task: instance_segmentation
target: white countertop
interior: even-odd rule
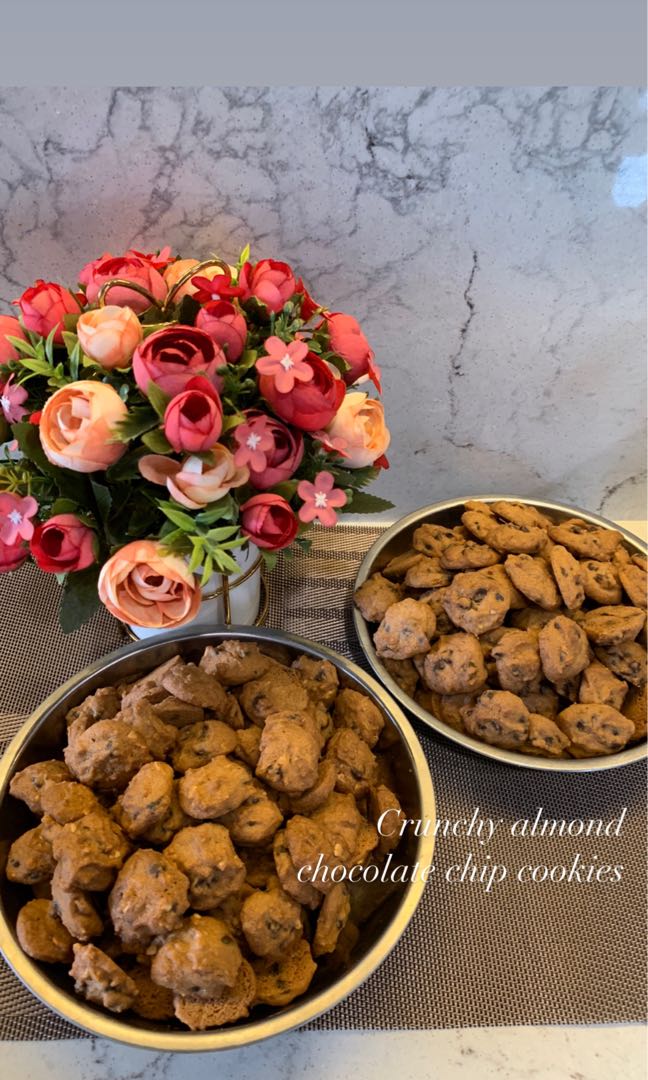
[[[627,1080],[646,1080],[646,1033],[643,1025],[627,1025],[506,1027],[396,1032],[356,1031],[290,1033],[246,1049],[210,1054],[185,1055],[139,1051],[104,1040],[84,1040],[0,1042],[0,1051],[8,1080],[123,1080],[245,1080],[258,1080],[260,1072],[270,1080],[292,1080],[307,1073],[311,1080],[361,1080],[421,1080],[430,1076],[444,1080],[608,1080],[615,1075]],[[622,521],[621,525],[636,535],[646,538],[646,521]]]

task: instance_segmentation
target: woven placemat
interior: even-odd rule
[[[645,1017],[646,981],[645,769],[643,764],[592,775],[545,775],[498,765],[455,747],[416,724],[434,779],[440,820],[452,822],[492,818],[498,825],[491,842],[480,845],[477,835],[440,836],[437,842],[434,872],[410,926],[393,953],[359,990],[309,1027],[320,1029],[388,1029],[642,1021]],[[121,628],[105,611],[98,614],[81,630],[64,638],[57,624],[58,587],[53,579],[29,566],[0,579],[2,682],[0,738],[8,740],[28,712],[65,679],[125,641]],[[297,633],[363,662],[351,620],[351,590],[359,561],[381,529],[367,526],[340,526],[331,532],[315,528],[312,553],[281,560],[270,578],[270,625]],[[38,1039],[81,1037],[81,1033],[39,1004],[5,966],[0,971],[0,1039]],[[616,820],[627,806],[619,836],[513,837],[510,830],[516,820],[541,816],[559,820]],[[570,882],[519,883],[515,874],[522,865],[572,868],[577,856],[586,869]],[[507,867],[507,878],[488,891],[480,880],[449,883],[444,877],[450,866],[464,867],[470,855],[478,879],[483,867]],[[621,881],[587,882],[587,866],[620,866]]]

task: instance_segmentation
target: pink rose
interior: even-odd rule
[[[199,310],[196,317],[196,326],[207,333],[217,345],[222,348],[229,362],[234,362],[239,359],[245,348],[247,337],[247,325],[244,317],[230,302],[222,300],[208,303]]]
[[[56,283],[51,283],[38,279],[31,287],[27,289],[15,303],[20,307],[25,328],[45,338],[55,329],[54,340],[58,345],[63,342],[62,332],[64,328],[63,322],[65,314],[78,314],[81,309],[78,301],[68,290]]]
[[[136,348],[143,338],[143,329],[137,316],[131,308],[108,305],[102,308],[93,309],[83,313],[77,322],[76,331],[83,352],[107,370],[127,367]]]
[[[362,392],[352,392],[345,396],[335,417],[325,430],[333,438],[339,438],[345,441],[345,467],[359,468],[378,463],[388,448],[390,441],[390,434],[384,419],[384,409],[381,402],[369,398],[367,394]]]
[[[16,349],[7,339],[7,337],[14,337],[24,341],[26,340],[25,334],[19,321],[16,316],[0,315],[0,365],[5,364],[13,360],[18,359],[19,355]]]
[[[165,411],[163,424],[166,437],[175,451],[183,451],[194,454],[210,449],[218,441],[222,428],[222,404],[218,392],[206,377],[198,376],[189,380],[184,391],[172,398]]]
[[[89,303],[94,304],[97,300],[102,286],[111,279],[120,278],[137,284],[145,289],[151,294],[153,299],[149,299],[132,289],[118,285],[110,289],[106,296],[106,303],[115,306],[128,306],[139,315],[154,303],[160,303],[166,298],[167,286],[161,274],[147,258],[129,253],[121,257],[114,257],[105,252],[100,258],[87,264],[79,274],[79,282],[86,287],[86,295]]]
[[[149,382],[154,382],[165,394],[172,396],[181,392],[194,376],[203,375],[215,385],[219,385],[220,380],[216,374],[217,369],[227,364],[225,354],[209,335],[199,328],[181,325],[175,325],[160,330],[146,338],[136,350],[133,357],[133,373],[139,388],[143,394],[147,394]]]
[[[312,379],[306,382],[297,382],[289,392],[283,393],[278,390],[272,375],[260,375],[258,382],[260,392],[276,414],[289,424],[304,431],[317,431],[329,424],[337,412],[345,393],[345,383],[317,354],[309,353],[305,362],[313,371]]]
[[[254,298],[265,305],[269,312],[279,313],[294,294],[296,290],[296,282],[291,268],[285,263],[270,259],[260,260],[254,267],[248,261],[242,266],[239,275],[238,284],[243,290],[242,301]]]
[[[82,570],[96,561],[96,540],[94,531],[73,514],[60,514],[52,517],[36,527],[30,545],[32,555],[39,568],[45,572],[62,573]]]
[[[217,443],[204,457],[189,456],[181,463],[163,455],[144,455],[138,462],[139,471],[149,482],[165,485],[171,495],[176,501],[190,509],[199,509],[224,497],[229,491],[246,483],[249,475],[247,467],[237,467],[231,452],[225,447]]]
[[[298,531],[298,522],[288,502],[278,495],[266,493],[252,497],[241,506],[240,524],[242,532],[251,539],[256,546],[268,550],[279,550],[291,545]]]
[[[20,567],[29,556],[29,548],[24,542],[20,541],[12,544],[8,544],[0,540],[0,573],[10,572]]]
[[[262,453],[265,463],[264,467],[259,469],[250,464],[250,483],[258,490],[266,490],[292,477],[299,467],[303,457],[304,449],[303,437],[299,431],[292,430],[279,421],[260,413],[247,412],[246,439],[254,435],[257,427],[268,439],[264,445],[268,446]],[[235,433],[240,429],[236,428]]]
[[[123,455],[127,448],[125,443],[114,441],[114,426],[127,416],[127,407],[113,388],[107,384],[99,381],[84,380],[69,384],[56,391],[46,402],[39,421],[39,433],[43,450],[49,461],[58,466],[80,472],[88,473],[106,469]]]
[[[319,327],[327,326],[331,350],[343,358],[351,366],[342,377],[349,386],[367,377],[371,379],[380,393],[381,389],[379,370],[373,362],[374,354],[357,321],[351,316],[341,313],[329,313]]]
[[[151,539],[128,543],[107,560],[100,573],[98,585],[99,597],[111,614],[122,621],[138,626],[163,629],[180,625],[194,618],[200,606],[202,597],[198,581],[181,558],[164,553],[162,544]]]

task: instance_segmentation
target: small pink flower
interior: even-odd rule
[[[28,410],[21,404],[28,398],[28,392],[24,387],[16,385],[11,385],[14,375],[12,374],[4,384],[0,383],[0,406],[7,422],[11,424],[21,421],[23,417]]]
[[[334,437],[325,431],[317,431],[312,433],[312,437],[314,441],[319,442],[326,451],[339,454],[342,458],[348,456],[346,452],[348,444],[346,440],[340,437]]]
[[[308,346],[302,341],[293,341],[287,344],[275,336],[271,336],[263,343],[268,357],[262,357],[256,361],[256,369],[262,375],[273,376],[276,390],[282,393],[289,393],[293,388],[296,381],[307,383],[313,379],[313,371],[304,361],[308,353]]]
[[[274,439],[267,418],[263,416],[253,418],[250,422],[238,425],[234,430],[233,434],[238,446],[234,456],[234,460],[237,467],[247,466],[257,472],[263,471],[267,465],[267,453],[274,448]]]
[[[38,509],[38,505],[35,499],[30,496],[22,498],[14,493],[4,492],[0,494],[0,541],[7,545],[15,545],[19,538],[28,541],[32,538],[34,531],[34,525],[29,519],[35,515]]]
[[[301,481],[297,488],[297,494],[305,502],[298,512],[299,519],[306,524],[317,518],[323,526],[332,527],[337,523],[337,515],[334,508],[344,506],[348,499],[343,491],[334,487],[334,478],[329,472],[323,471],[316,475],[314,484],[307,481]]]

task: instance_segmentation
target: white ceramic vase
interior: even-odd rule
[[[199,629],[219,627],[226,625],[254,625],[259,614],[261,599],[261,570],[263,562],[258,548],[249,541],[246,550],[237,550],[234,555],[242,572],[227,576],[223,589],[223,576],[214,573],[202,589],[203,599],[200,609],[194,619],[182,625],[182,630],[192,627]],[[139,639],[173,633],[175,628],[165,630],[129,625],[132,635]]]

